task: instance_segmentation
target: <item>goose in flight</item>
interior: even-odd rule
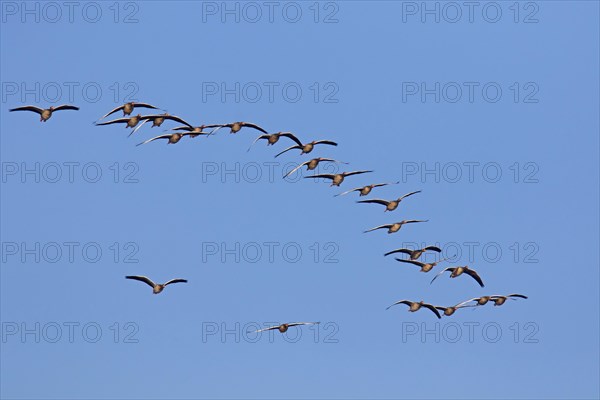
[[[183,124],[190,129],[193,130],[193,127],[188,123],[179,117],[171,115],[167,113],[163,113],[165,114],[141,116],[139,119],[142,121],[137,127],[135,127],[129,135],[130,136],[132,135],[138,130],[145,124],[149,121],[153,123],[151,127],[152,128],[156,126],[160,127],[164,122],[166,120],[172,120]]]
[[[518,294],[512,294],[504,296],[500,295],[496,295],[490,296],[490,300],[494,302],[494,306],[499,306],[503,305],[506,301],[507,299],[516,300],[516,298],[518,298],[527,299],[528,297],[524,295]]]
[[[209,128],[213,128],[218,127],[221,125],[213,124],[211,125],[202,125],[194,127],[191,127],[187,125],[184,125],[176,127],[169,129],[172,131],[185,131],[189,132],[189,136],[190,138],[194,138],[201,135],[210,135],[215,131],[213,130],[209,132],[205,132],[204,129]]]
[[[469,305],[465,304],[468,302],[463,302],[454,306],[446,307],[439,306],[435,306],[435,308],[443,312],[445,316],[450,316],[454,314],[458,309],[463,308],[472,307],[476,307],[476,305]]]
[[[334,195],[334,197],[339,196],[345,195],[352,192],[357,191],[359,192],[359,196],[365,196],[369,194],[374,188],[388,185],[397,184],[400,182],[398,180],[397,182],[389,183],[385,183],[373,184],[361,187],[355,188],[339,194]]]
[[[130,115],[133,111],[135,107],[140,108],[159,109],[159,108],[152,105],[146,103],[132,102],[128,102],[112,110],[108,113],[99,119],[107,118],[106,117],[120,110],[123,110],[123,116]]]
[[[66,105],[61,105],[56,107],[52,106],[46,109],[39,108],[31,105],[14,108],[9,110],[9,112],[20,111],[31,111],[36,113],[40,115],[40,122],[46,122],[52,116],[53,112],[63,110],[79,110],[79,107],[74,106],[65,104]]]
[[[158,139],[166,139],[168,140],[167,144],[175,144],[179,142],[183,136],[192,135],[192,133],[188,132],[173,132],[175,133],[170,133],[161,135],[154,137],[136,145],[137,146],[143,145]]]
[[[279,141],[280,137],[286,137],[292,140],[297,144],[301,145],[300,141],[293,133],[289,132],[277,132],[279,133],[267,134],[263,134],[257,137],[254,141],[249,147],[247,151],[250,151],[251,148],[258,140],[265,139],[267,140],[267,145],[273,145]]]
[[[266,134],[267,132],[266,130],[255,124],[247,122],[232,122],[234,123],[222,124],[218,124],[216,128],[211,132],[214,133],[220,129],[225,127],[230,128],[230,133],[234,134],[240,131],[243,127],[247,127],[255,129],[260,131]]]
[[[451,272],[450,278],[455,278],[465,273],[470,276],[482,287],[484,287],[484,284],[482,280],[475,270],[471,269],[467,266],[460,266],[458,267],[448,267],[441,271],[434,277],[430,283],[432,283],[436,278],[442,274],[447,271]]]
[[[162,292],[166,286],[170,284],[183,282],[184,283],[189,282],[185,279],[178,278],[170,280],[163,284],[159,284],[155,283],[150,279],[144,276],[127,276],[124,278],[140,281],[145,283],[153,288],[153,294],[158,294]]]
[[[279,325],[257,330],[252,333],[257,333],[265,331],[274,330],[279,330],[279,332],[284,333],[289,329],[289,327],[304,325],[313,325],[320,324],[320,322],[296,322],[292,323],[286,323]]]
[[[285,178],[293,173],[305,165],[307,166],[307,170],[312,170],[316,169],[316,168],[320,162],[326,162],[324,161],[331,162],[344,164],[348,164],[347,162],[343,162],[328,158],[315,158],[308,161],[306,161],[300,164],[290,171],[283,176],[283,178]]]
[[[408,260],[397,258],[394,259],[398,261],[400,262],[407,263],[409,263],[418,266],[421,268],[420,272],[428,272],[432,269],[438,264],[442,262],[447,260],[453,257],[449,257],[449,258],[442,259],[436,262],[429,263],[425,263],[413,260]]]
[[[428,222],[428,220],[405,220],[391,224],[381,225],[362,232],[365,233],[380,229],[388,229],[388,234],[394,233],[400,230],[400,228],[404,225],[409,223],[413,223]]]
[[[385,208],[384,212],[391,211],[395,210],[403,199],[410,196],[420,192],[422,191],[415,191],[404,195],[395,200],[388,201],[379,199],[371,199],[359,201],[356,202],[359,203],[371,203],[380,204],[385,206]]]
[[[142,116],[140,114],[136,114],[138,115],[128,117],[120,118],[113,120],[105,122],[96,122],[95,124],[96,126],[111,125],[109,124],[123,123],[125,124],[125,128],[134,128],[141,120]]]
[[[310,176],[306,176],[303,178],[323,178],[332,180],[331,186],[339,186],[343,182],[346,177],[354,175],[372,172],[374,172],[370,170],[359,170],[361,171],[345,172],[334,174],[319,174]]]
[[[423,301],[418,302],[414,302],[407,300],[400,300],[387,307],[386,310],[398,304],[404,304],[409,306],[408,312],[415,312],[419,310],[423,307],[424,307],[430,310],[431,310],[440,320],[441,316],[439,312],[436,308],[436,307]]]
[[[335,146],[339,145],[335,142],[327,140],[319,140],[317,141],[313,141],[305,144],[299,143],[293,146],[291,146],[286,149],[275,155],[275,158],[287,152],[288,151],[295,149],[300,149],[301,151],[301,155],[310,153],[314,148],[315,145],[320,144],[324,144],[334,146]]]
[[[435,251],[439,253],[442,251],[439,247],[433,246],[428,246],[421,249],[413,250],[408,249],[404,248],[401,248],[393,250],[384,254],[384,256],[387,256],[396,253],[401,253],[409,255],[409,259],[411,260],[415,260],[419,259],[422,254],[427,251]]]

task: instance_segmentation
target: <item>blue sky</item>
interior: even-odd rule
[[[454,3],[418,2],[321,2],[246,3],[153,1],[62,4],[2,2],[0,71],[2,84],[1,131],[2,188],[1,195],[1,397],[8,398],[599,398],[599,199],[598,2],[476,2],[473,9]],[[126,100],[150,102],[197,125],[251,120],[271,132],[292,131],[303,141],[329,139],[340,145],[317,147],[308,157],[291,151],[274,160],[273,156],[292,142],[284,138],[271,148],[260,142],[246,152],[258,132],[246,129],[232,136],[225,128],[212,137],[184,138],[175,146],[159,141],[136,147],[138,143],[176,125],[168,121],[160,128],[143,127],[131,137],[122,126],[95,127],[91,123]],[[431,279],[440,268],[425,274],[382,253],[411,243],[441,245],[444,256],[457,256],[443,266],[469,265],[480,273],[486,285],[483,289],[468,277]],[[525,293],[530,299],[466,310],[438,320],[427,310],[409,314],[403,305],[384,310],[394,301],[407,299],[448,306],[479,295]],[[367,169],[375,172],[349,178],[338,188],[297,176],[282,181],[284,170],[315,155],[345,161],[350,165],[320,165],[319,172]],[[332,196],[345,190],[372,183],[401,181],[375,190],[372,197],[391,199],[421,189],[389,214],[380,205],[354,204],[359,195]],[[60,111],[44,124],[32,113],[9,113],[8,109],[29,103],[42,106],[75,103],[81,111]],[[294,321],[320,321],[321,325],[256,337],[245,332],[252,327]],[[162,282],[179,276],[189,280],[154,296],[148,286],[123,278],[137,273]],[[414,218],[430,222],[405,226],[399,233],[361,232],[374,226]]]

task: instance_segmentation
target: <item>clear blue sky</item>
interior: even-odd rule
[[[263,2],[245,4],[214,2],[169,2],[161,1],[78,3],[73,7],[3,1],[1,32],[1,293],[1,398],[23,398],[599,398],[599,384],[599,6],[593,1],[498,2],[499,8],[479,2],[472,8],[428,2],[429,15],[421,2],[274,3],[272,11]],[[339,147],[319,146],[310,154],[350,162],[336,169],[371,169],[376,172],[348,178],[339,189],[305,179],[281,180],[282,166],[310,159],[292,151],[274,160],[273,156],[291,142],[284,138],[272,148],[261,142],[246,151],[258,132],[246,129],[233,136],[224,129],[213,137],[135,145],[175,125],[168,121],[160,128],[143,127],[131,138],[122,126],[95,127],[91,123],[131,95],[198,124],[251,120],[271,132],[292,131],[305,141],[324,139],[339,141]],[[382,254],[409,242],[443,245],[445,256],[458,256],[444,266],[468,264],[479,272],[487,286],[482,289],[469,277],[430,279],[440,267],[425,275]],[[384,309],[401,298],[448,306],[476,296],[515,293],[527,294],[530,299],[462,311],[438,321],[429,311],[409,313],[404,305]],[[389,214],[379,205],[355,204],[356,194],[333,198],[333,194],[364,184],[401,180],[400,184],[377,189],[372,196],[391,199],[413,190],[423,190]],[[302,337],[294,343],[295,327],[286,335],[245,335],[252,324],[321,321],[319,328],[301,327]],[[9,113],[8,109],[25,104],[44,106],[73,102],[82,110],[58,112],[44,124],[32,113]],[[145,284],[123,279],[135,273],[163,282],[176,276],[189,279],[155,296]],[[361,232],[377,225],[413,218],[430,221],[405,227],[396,234]]]

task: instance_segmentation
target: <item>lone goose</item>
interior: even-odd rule
[[[184,279],[179,278],[170,280],[163,284],[156,284],[150,279],[144,276],[126,276],[125,278],[139,281],[143,282],[147,284],[153,288],[153,294],[158,294],[162,292],[166,286],[170,284],[184,282],[182,283],[187,283],[188,281]]]
[[[511,298],[511,300],[516,300],[515,297],[518,298],[527,299],[528,297],[524,295],[518,294],[511,294],[509,295],[504,296],[498,295],[490,296],[490,300],[494,302],[494,306],[500,306],[504,304],[508,298]]]
[[[404,304],[409,306],[408,312],[415,312],[424,307],[432,311],[438,318],[439,319],[441,319],[441,316],[436,307],[423,301],[418,302],[414,302],[407,300],[400,300],[387,307],[386,310],[397,304]]]
[[[123,123],[125,124],[125,128],[134,128],[140,121],[142,117],[141,114],[137,114],[137,115],[113,120],[105,122],[96,122],[95,124],[96,126],[111,125],[109,124]]]
[[[423,263],[418,261],[412,260],[408,260],[397,258],[394,259],[400,262],[407,263],[408,263],[421,267],[420,273],[421,272],[428,272],[432,269],[438,264],[449,259],[449,258],[442,259],[436,262],[428,263]]]
[[[234,134],[240,131],[243,127],[247,127],[255,129],[260,131],[266,134],[267,132],[266,130],[255,124],[247,122],[232,122],[234,123],[222,124],[217,125],[217,128],[211,133],[214,133],[220,129],[226,127],[231,128],[230,133]]]
[[[428,220],[405,220],[391,224],[388,224],[375,227],[365,231],[362,233],[365,233],[380,229],[388,229],[388,234],[394,233],[400,230],[401,227],[405,224],[411,223],[428,222]]]
[[[190,133],[189,136],[190,138],[194,138],[201,135],[210,135],[215,131],[205,132],[204,129],[209,128],[214,128],[219,126],[221,125],[213,124],[211,125],[202,125],[194,127],[191,127],[187,125],[184,125],[176,127],[169,129],[172,131],[182,131],[180,130],[186,131]]]
[[[288,151],[295,149],[300,149],[301,151],[301,155],[309,153],[313,150],[315,145],[320,144],[324,144],[334,146],[335,146],[339,145],[335,142],[327,140],[317,140],[319,141],[314,141],[304,144],[300,143],[290,147],[282,151],[276,155],[275,154],[275,158]]]
[[[415,191],[404,195],[395,200],[388,201],[379,199],[371,199],[367,200],[357,201],[357,203],[372,203],[381,204],[385,206],[386,207],[384,211],[384,212],[391,211],[395,210],[403,199],[410,196],[420,192],[422,191]]]
[[[189,132],[175,132],[173,133],[160,135],[147,140],[143,142],[136,145],[137,146],[143,145],[158,139],[168,139],[168,143],[166,144],[175,144],[179,142],[183,136],[190,135],[192,134]]]
[[[347,176],[349,176],[366,173],[374,172],[370,170],[360,170],[362,171],[345,172],[337,174],[319,174],[310,176],[306,176],[303,178],[323,178],[332,180],[331,186],[339,186],[344,180]]]
[[[300,140],[294,135],[290,132],[277,132],[279,133],[268,134],[264,134],[257,137],[254,141],[249,147],[247,151],[250,151],[251,148],[258,140],[265,139],[267,140],[267,145],[272,145],[278,142],[281,137],[286,137],[292,140],[296,143],[301,145]]]
[[[343,162],[328,158],[315,158],[308,161],[306,161],[300,164],[290,171],[283,176],[283,178],[285,178],[296,171],[300,168],[305,165],[307,166],[307,170],[314,170],[318,165],[321,162],[327,161],[328,162],[332,162],[344,164],[348,164],[347,162]]]
[[[278,332],[285,333],[289,328],[290,327],[304,325],[313,325],[320,324],[320,322],[296,322],[292,323],[286,323],[279,325],[257,330],[252,333],[257,333],[265,331],[274,330],[276,329],[280,331]]]
[[[56,107],[52,106],[47,109],[44,109],[30,105],[14,108],[9,110],[9,112],[20,111],[30,111],[40,114],[40,122],[46,122],[52,116],[53,112],[63,110],[79,110],[79,107],[74,106],[64,104],[66,105],[61,105]]]
[[[401,253],[409,255],[409,259],[411,260],[415,260],[419,259],[422,254],[427,251],[432,250],[430,251],[435,251],[439,253],[443,250],[435,246],[428,246],[426,247],[421,249],[413,250],[402,248],[396,249],[386,253],[383,255],[386,256],[396,253]]]
[[[108,113],[99,119],[107,118],[106,117],[120,110],[123,110],[123,116],[130,115],[133,111],[135,107],[140,108],[159,109],[159,108],[149,104],[145,103],[132,102],[128,102],[112,110]]]
[[[450,267],[446,268],[440,272],[434,277],[430,283],[432,283],[436,278],[442,274],[447,271],[451,272],[450,278],[455,278],[465,273],[470,276],[475,280],[476,280],[481,287],[484,287],[484,283],[475,270],[471,269],[467,266],[460,266],[458,267]]]
[[[399,183],[399,181],[391,183],[387,183],[373,184],[361,187],[355,188],[339,194],[334,195],[334,197],[341,196],[355,191],[359,191],[359,196],[365,196],[369,194],[372,190],[373,188],[380,187],[388,185],[397,184]]]

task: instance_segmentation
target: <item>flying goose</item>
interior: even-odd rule
[[[213,130],[209,132],[205,132],[204,129],[209,128],[213,128],[221,126],[217,124],[213,124],[211,125],[202,125],[194,127],[191,127],[187,125],[184,125],[176,127],[169,129],[172,131],[181,131],[181,130],[185,131],[190,132],[189,136],[190,138],[194,138],[201,135],[210,135],[215,131]]]
[[[95,124],[96,126],[111,125],[109,124],[123,123],[125,124],[125,128],[134,128],[140,121],[142,117],[141,114],[136,114],[138,115],[128,117],[120,118],[113,120],[105,122],[96,122]]]
[[[359,201],[356,202],[359,203],[372,203],[381,204],[385,206],[386,207],[384,211],[384,212],[391,211],[395,210],[403,199],[410,196],[420,192],[422,191],[416,191],[409,193],[402,196],[395,200],[388,201],[379,199],[371,199]]]
[[[366,173],[374,172],[370,170],[359,170],[361,171],[346,172],[335,174],[319,174],[310,176],[306,176],[303,178],[323,178],[332,180],[331,186],[339,186],[344,180],[347,176],[349,176]]]
[[[147,140],[143,142],[136,145],[137,146],[143,145],[158,139],[168,139],[168,143],[166,144],[175,144],[179,142],[183,136],[189,135],[193,134],[189,132],[175,132],[173,133],[160,135]]]
[[[504,296],[500,295],[496,295],[490,296],[490,300],[494,302],[494,306],[499,306],[503,305],[506,301],[507,299],[516,300],[515,298],[518,298],[527,299],[528,297],[524,295],[518,294],[512,294]]]
[[[278,142],[281,137],[286,137],[292,140],[297,144],[301,145],[300,141],[293,133],[289,132],[277,132],[279,133],[267,134],[263,134],[257,137],[254,141],[249,147],[247,151],[250,151],[251,148],[258,140],[265,139],[267,140],[267,145],[272,145]]]
[[[394,233],[398,231],[405,224],[411,223],[428,222],[428,220],[405,220],[391,224],[381,225],[362,232],[365,233],[380,229],[388,229],[388,234]]]
[[[402,248],[396,249],[386,253],[383,255],[386,256],[396,253],[401,253],[409,255],[409,259],[412,260],[416,260],[425,252],[431,250],[431,251],[435,251],[439,253],[443,250],[435,246],[428,246],[426,247],[421,249],[413,250]]]
[[[260,131],[266,134],[267,132],[266,130],[255,124],[247,122],[232,122],[234,123],[222,124],[218,124],[217,128],[212,131],[212,133],[214,133],[220,129],[226,127],[231,128],[230,133],[234,134],[240,131],[243,127],[247,127],[255,129]]]
[[[145,124],[149,121],[153,123],[151,127],[152,128],[156,126],[160,127],[165,120],[172,120],[177,122],[182,123],[190,129],[193,130],[193,127],[188,123],[179,117],[171,115],[167,113],[163,113],[165,114],[153,115],[141,116],[140,119],[142,122],[128,135],[130,136],[134,134],[138,130]]]
[[[327,161],[328,162],[332,162],[344,164],[348,164],[347,162],[343,162],[328,158],[315,158],[308,161],[306,161],[300,164],[290,171],[283,176],[283,178],[285,178],[293,173],[303,166],[305,165],[307,166],[307,170],[314,170],[318,165],[321,162]]]
[[[421,272],[428,272],[432,269],[438,264],[452,257],[442,259],[436,262],[429,263],[425,263],[413,260],[408,260],[397,258],[394,259],[400,262],[407,263],[408,263],[421,267],[420,273]]]
[[[454,306],[446,307],[439,306],[435,306],[435,308],[443,312],[445,316],[450,316],[454,314],[458,309],[463,308],[470,307],[474,307],[477,305],[466,305],[465,302],[458,304]]]
[[[475,280],[476,280],[481,287],[484,287],[484,283],[475,270],[471,269],[467,266],[461,266],[457,267],[448,267],[441,271],[432,279],[431,284],[440,275],[447,271],[451,272],[450,278],[455,278],[465,273],[470,276]]]
[[[144,276],[126,276],[125,278],[139,281],[143,282],[147,284],[153,288],[153,294],[158,294],[162,292],[166,286],[170,284],[183,282],[184,283],[189,282],[185,279],[181,279],[179,278],[170,280],[163,284],[156,284],[150,279]]]
[[[317,140],[319,141],[314,141],[304,144],[300,143],[293,146],[291,146],[286,149],[275,155],[275,158],[279,156],[284,153],[293,149],[299,149],[301,150],[301,154],[305,154],[309,153],[313,150],[315,145],[320,144],[324,144],[334,146],[335,146],[339,145],[335,142],[327,140]]]
[[[285,333],[288,329],[290,327],[304,325],[313,325],[320,324],[320,322],[296,322],[292,323],[286,323],[279,325],[257,330],[252,333],[257,333],[265,331],[274,330],[276,329],[280,331],[278,332]]]
[[[106,117],[120,110],[123,110],[123,116],[130,115],[136,107],[140,108],[159,109],[159,108],[149,104],[145,103],[132,102],[128,102],[112,110],[108,113],[99,119],[107,118]]]
[[[388,185],[397,184],[399,183],[399,181],[391,183],[387,183],[373,184],[361,187],[355,188],[339,194],[334,195],[334,197],[339,196],[345,195],[352,192],[357,191],[359,192],[359,196],[365,196],[369,194],[372,190],[373,188],[380,187]]]
[[[397,304],[404,304],[409,306],[408,312],[415,312],[424,307],[430,310],[439,318],[441,318],[441,316],[436,307],[430,304],[424,303],[424,301],[417,302],[413,302],[408,300],[400,300],[387,307],[386,310]]]
[[[56,106],[56,107],[52,106],[46,109],[39,108],[31,105],[14,108],[9,110],[9,112],[20,111],[30,111],[40,114],[40,122],[46,122],[52,116],[53,112],[63,110],[79,110],[79,107],[74,106],[65,104],[65,105]]]

